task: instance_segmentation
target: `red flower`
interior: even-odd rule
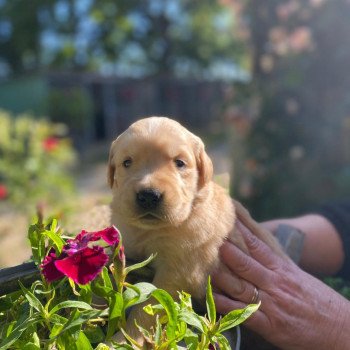
[[[55,249],[51,248],[48,254],[44,259],[40,267],[42,268],[42,272],[45,278],[48,282],[51,282],[60,279],[64,277],[64,274],[56,268],[55,263],[57,259]]]
[[[69,277],[75,282],[79,284],[86,284],[95,279],[109,259],[103,248],[99,246],[95,245],[90,248],[89,243],[102,239],[110,245],[115,247],[119,244],[120,238],[118,230],[113,226],[97,232],[91,232],[81,231],[81,233],[77,235],[75,239],[68,240],[66,245],[63,247],[61,255],[58,258],[54,249],[51,249],[41,265],[42,272],[46,279],[49,283],[56,280],[60,279],[65,276]]]
[[[68,256],[61,260],[57,260],[55,263],[56,268],[65,275],[70,278],[75,282],[82,285],[86,284],[95,279],[109,259],[103,248],[99,246],[94,246],[91,248],[86,247],[78,251],[74,255]]]
[[[55,137],[47,137],[43,142],[43,147],[45,151],[50,152],[54,151],[58,146],[59,144],[59,139]]]
[[[7,187],[5,185],[1,184],[0,185],[0,200],[5,199],[7,197],[8,193]]]

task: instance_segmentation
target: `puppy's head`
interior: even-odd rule
[[[148,228],[172,226],[178,226],[189,217],[193,202],[202,188],[211,181],[213,170],[212,163],[205,151],[203,142],[196,136],[175,121],[164,117],[151,117],[140,120],[133,124],[112,143],[110,150],[108,170],[108,180],[113,192],[113,208],[118,211],[118,216],[131,225],[142,228]]]

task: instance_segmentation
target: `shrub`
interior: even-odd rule
[[[69,172],[76,159],[75,154],[69,139],[65,137],[68,129],[62,124],[55,124],[42,119],[38,120],[27,114],[15,117],[4,111],[0,111],[0,201],[13,204],[23,210],[40,201],[55,203],[60,202],[62,198],[73,191],[73,182]]]

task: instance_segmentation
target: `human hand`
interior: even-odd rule
[[[350,349],[350,302],[320,281],[302,270],[289,259],[284,259],[276,254],[238,221],[237,228],[242,234],[247,244],[250,256],[246,254],[230,242],[226,242],[221,249],[221,259],[227,268],[216,272],[212,277],[213,285],[221,291],[215,295],[215,299],[218,312],[227,313],[233,309],[242,308],[253,300],[255,286],[258,290],[261,305],[258,311],[246,321],[245,325],[262,336],[271,343],[283,349],[319,349]]]

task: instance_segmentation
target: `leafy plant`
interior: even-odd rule
[[[65,136],[67,130],[63,124],[54,124],[42,119],[38,121],[30,115],[13,116],[4,111],[0,111],[0,201],[5,201],[23,209],[39,201],[49,201],[56,204],[73,190],[73,183],[68,171],[75,161],[75,153],[69,141]]]
[[[21,284],[19,291],[0,297],[0,349],[22,349],[27,350],[50,349],[96,350],[109,349],[110,345],[117,349],[142,349],[142,346],[125,332],[127,313],[132,306],[146,302],[152,296],[158,303],[148,304],[143,310],[154,317],[154,326],[150,329],[139,328],[150,349],[185,349],[181,344],[185,344],[187,349],[193,350],[212,349],[230,349],[230,345],[222,332],[239,325],[255,311],[260,305],[248,305],[245,309],[232,311],[218,320],[209,279],[206,295],[206,315],[199,315],[193,310],[191,296],[184,292],[179,292],[178,300],[174,300],[169,293],[146,282],[130,283],[126,280],[129,274],[147,265],[155,256],[150,256],[146,261],[126,267],[122,239],[116,228],[112,227],[96,232],[83,231],[75,238],[64,236],[55,219],[45,222],[40,218],[30,227],[28,233],[32,248],[33,259],[43,272],[40,279],[36,281],[28,288]],[[111,337],[118,331],[123,332],[126,340],[125,344],[112,343]],[[91,252],[96,253],[95,257],[103,257],[110,250],[109,259],[98,259],[99,267],[90,265]]]

